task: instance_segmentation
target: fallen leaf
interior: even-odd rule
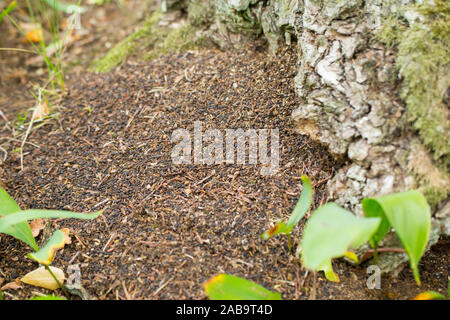
[[[59,288],[58,284],[53,278],[51,274],[46,270],[44,266],[42,266],[27,274],[21,279],[22,282],[28,284],[35,286],[42,287],[50,290],[54,290]],[[60,269],[55,267],[49,266],[51,270],[60,283],[63,284],[65,280],[64,272]]]
[[[43,119],[45,117],[50,114],[51,111],[46,101],[42,101],[44,102],[39,103],[36,107],[33,114],[33,120],[35,121]]]
[[[37,28],[31,30],[26,33],[24,39],[23,37],[23,42],[26,43],[30,41],[34,43],[36,43],[42,41],[43,41],[44,37],[43,36],[43,32],[41,28]]]
[[[34,219],[36,220],[32,220],[29,224],[32,232],[33,237],[35,237],[35,238],[39,235],[40,231],[44,229],[45,227],[45,223],[43,219]]]
[[[22,287],[19,279],[17,278],[15,281],[8,283],[1,287],[0,290],[9,290],[7,289],[14,290],[21,289]]]
[[[67,228],[61,228],[63,229],[59,229],[64,233],[65,237],[65,244],[70,244],[72,243],[70,235],[70,230]]]

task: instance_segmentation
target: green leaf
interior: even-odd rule
[[[381,197],[374,199],[365,199],[363,202],[363,210],[367,216],[378,216],[385,220],[382,224],[383,226],[386,220],[393,227],[405,250],[409,258],[414,277],[418,285],[420,285],[420,279],[418,269],[418,264],[425,250],[428,241],[431,224],[431,217],[430,208],[424,196],[418,190],[412,190]],[[371,240],[376,243],[385,230],[381,230],[376,232],[376,237]],[[372,203],[377,202],[379,209]]]
[[[20,222],[6,226],[3,228],[0,227],[0,233],[8,234],[26,243],[31,246],[34,250],[38,250],[38,246],[32,234],[31,228],[26,221],[20,221]],[[3,220],[15,215],[22,210],[21,209],[14,200],[4,189],[0,187],[0,225]]]
[[[65,218],[86,219],[88,220],[97,218],[103,211],[103,210],[93,213],[79,213],[67,211],[52,210],[38,209],[30,209],[28,210],[21,211],[12,215],[7,216],[0,219],[0,232],[5,232],[5,230],[11,226],[24,221],[37,219],[38,218]]]
[[[289,219],[287,223],[287,227],[291,229],[300,221],[309,209],[312,203],[313,197],[313,189],[312,184],[310,180],[306,175],[302,175],[301,179],[303,184],[301,195]]]
[[[0,25],[6,15],[10,14],[15,8],[17,5],[17,1],[12,1],[7,8],[0,13]]]
[[[50,238],[46,244],[36,252],[30,253],[27,256],[31,259],[43,265],[48,266],[50,265],[54,258],[57,250],[63,248],[65,244],[65,234],[61,230],[57,230]]]
[[[287,223],[279,222],[273,227],[261,234],[261,239],[266,240],[278,234],[284,234],[289,235],[292,229],[303,217],[309,209],[312,203],[313,195],[313,189],[312,184],[310,180],[306,175],[302,175],[301,179],[303,184],[303,188],[299,199]]]
[[[445,296],[437,292],[433,291],[427,291],[419,294],[411,300],[445,300],[446,298]]]
[[[331,259],[341,257],[346,255],[349,249],[358,247],[370,239],[379,226],[381,218],[365,218],[359,217],[333,203],[327,203],[316,210],[312,215],[306,224],[301,243],[303,265],[310,270],[323,270],[331,274]]]
[[[36,296],[32,298],[28,299],[31,300],[67,300],[67,298],[59,296],[53,295],[46,295],[44,296]]]
[[[253,282],[239,277],[226,274],[220,274],[207,281],[204,285],[206,293],[210,299],[215,300],[281,300],[281,293],[272,292],[261,286]]]
[[[330,259],[327,263],[317,269],[319,271],[323,271],[327,280],[334,282],[338,282],[340,281],[338,275],[334,272],[332,268],[332,263]]]
[[[385,215],[383,210],[376,200],[370,199],[364,199],[362,202],[363,211],[366,217],[377,217],[381,218],[381,223],[377,230],[371,238],[370,241],[371,246],[376,249],[378,247],[378,243],[382,240],[389,230],[391,226],[386,216]]]

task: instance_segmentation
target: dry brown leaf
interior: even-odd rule
[[[40,231],[44,229],[45,227],[45,223],[43,219],[35,219],[37,220],[33,220],[29,223],[32,233],[33,237],[37,237],[39,235]]]
[[[43,101],[43,102],[37,105],[33,114],[33,120],[35,121],[43,119],[45,117],[50,114],[51,111],[46,101]]]
[[[1,287],[0,290],[15,290],[20,289],[22,288],[21,284],[20,279],[17,278],[15,281],[8,283]]]
[[[70,244],[72,243],[70,235],[70,230],[67,228],[61,228],[63,229],[59,229],[65,234],[65,244]]]
[[[44,266],[38,268],[24,276],[21,280],[24,283],[52,290],[59,288],[58,284],[53,278],[51,274],[46,270]],[[60,269],[55,267],[49,266],[51,270],[60,283],[63,284],[65,279],[64,272]]]

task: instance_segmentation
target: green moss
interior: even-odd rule
[[[190,0],[188,7],[188,20],[190,25],[198,27],[207,25],[211,23],[214,17],[214,13],[215,7],[213,1],[195,0]]]
[[[162,50],[163,54],[167,53],[183,51],[189,50],[194,48],[201,44],[201,39],[196,39],[196,33],[197,29],[190,25],[184,25],[179,28],[172,30],[167,36],[164,43]]]
[[[157,25],[161,17],[161,12],[156,10],[138,31],[125,38],[116,45],[101,59],[94,62],[93,68],[95,72],[106,72],[124,62],[127,57],[131,54],[134,53],[139,44],[139,40],[145,38],[151,43],[153,43],[161,39],[161,36],[157,33],[153,32]]]
[[[406,102],[407,110],[406,115],[408,119],[418,131],[423,143],[433,151],[434,159],[438,161],[441,168],[447,168],[450,164],[450,124],[448,120],[449,115],[448,106],[446,105],[447,93],[450,81],[450,57],[448,53],[450,41],[450,2],[443,0],[435,0],[434,5],[427,3],[413,8],[422,15],[424,21],[416,21],[410,26],[398,16],[391,16],[386,20],[377,37],[389,46],[396,47],[398,51],[396,62],[396,68],[403,79],[400,94],[401,98]]]
[[[199,47],[203,47],[208,45],[208,41],[205,37],[201,36],[197,36],[197,29],[191,25],[187,24],[178,28],[168,31],[164,39],[159,46],[156,46],[151,50],[144,56],[144,60],[149,60],[159,56],[165,54],[180,52],[195,49]]]
[[[151,16],[138,31],[132,34],[117,44],[101,59],[94,62],[93,70],[96,72],[104,72],[108,71],[124,62],[128,56],[139,53],[144,60],[152,59],[164,54],[184,51],[207,45],[206,39],[201,36],[197,36],[197,28],[189,24],[187,24],[175,29],[168,27],[160,26],[159,22],[163,16],[161,12],[157,11],[151,15]]]
[[[447,190],[439,188],[427,186],[421,189],[428,203],[431,207],[435,207],[441,203],[443,201],[449,196],[448,189]]]

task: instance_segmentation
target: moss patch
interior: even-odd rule
[[[204,26],[209,24],[213,22],[214,16],[215,6],[215,2],[210,1],[198,0],[190,0],[188,7],[188,20],[191,25],[199,27]]]
[[[427,3],[407,9],[420,14],[416,21],[410,24],[406,23],[400,16],[391,16],[385,22],[383,27],[378,34],[378,38],[389,46],[396,47],[398,51],[396,66],[403,80],[400,95],[407,105],[407,110],[406,114],[408,119],[418,131],[423,143],[433,151],[434,159],[438,161],[441,168],[448,170],[450,163],[450,140],[449,136],[450,128],[447,94],[450,82],[450,57],[448,53],[450,40],[450,2],[443,0],[435,0],[434,5]]]
[[[164,54],[184,51],[196,48],[207,44],[206,38],[197,35],[197,28],[189,24],[186,24],[174,29],[166,26],[160,26],[159,23],[164,15],[159,11],[155,11],[139,30],[121,41],[116,45],[101,59],[94,62],[92,69],[96,72],[106,72],[123,63],[127,57],[138,52],[141,54],[144,60],[153,58]]]
[[[165,35],[164,40],[159,45],[155,47],[151,50],[144,56],[144,60],[148,60],[164,54],[179,52],[190,50],[207,45],[207,39],[202,36],[197,36],[197,28],[196,28],[189,24],[186,24],[178,28],[169,30],[165,30]]]
[[[154,31],[162,15],[160,11],[155,11],[138,31],[130,35],[121,41],[110,50],[106,55],[106,56],[98,60],[93,63],[93,70],[96,72],[105,72],[123,63],[130,54],[134,53],[139,44],[139,40],[145,38],[149,40],[151,44],[161,39],[160,35]]]

